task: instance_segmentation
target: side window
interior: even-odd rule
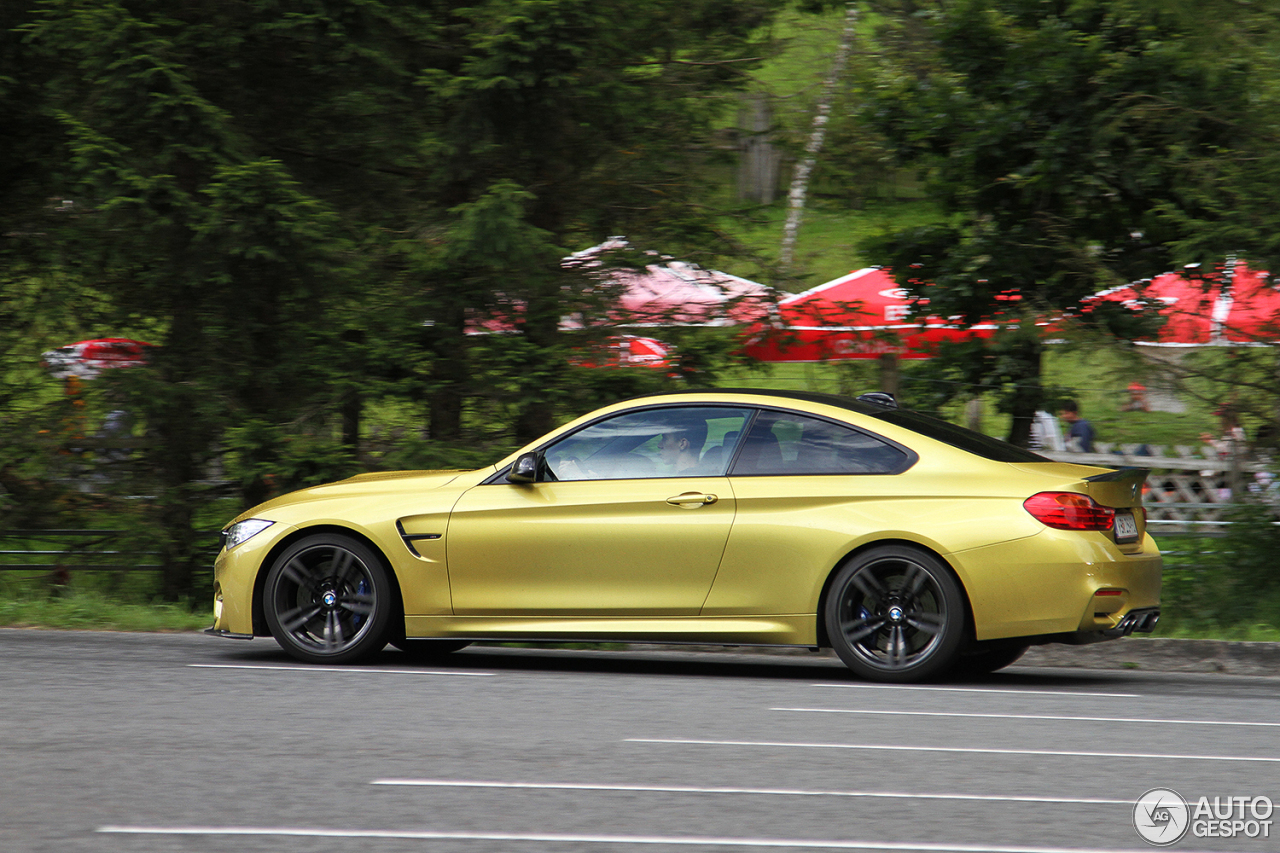
[[[559,480],[600,480],[703,476],[723,476],[741,435],[750,410],[706,406],[656,408],[623,414],[591,425],[562,439],[545,450],[545,457],[549,471]]]
[[[770,475],[878,474],[890,474],[899,471],[908,460],[906,453],[878,438],[844,426],[797,414],[763,411],[754,423],[731,474],[735,476]]]

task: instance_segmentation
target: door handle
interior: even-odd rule
[[[680,495],[668,498],[667,503],[685,508],[694,508],[715,503],[718,499],[717,495],[697,492],[688,492]]]

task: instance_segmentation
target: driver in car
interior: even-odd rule
[[[695,474],[701,459],[701,453],[707,437],[707,426],[705,421],[696,421],[684,425],[680,428],[666,432],[661,436],[659,447],[661,461],[670,466],[673,474]]]

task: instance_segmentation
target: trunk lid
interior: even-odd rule
[[[1127,467],[1113,469],[1072,463],[1048,462],[1044,463],[1013,463],[1014,468],[1044,477],[1043,491],[1071,491],[1087,495],[1100,505],[1117,509],[1117,521],[1109,533],[1124,554],[1141,551],[1146,529],[1146,513],[1142,505],[1148,469]],[[1131,533],[1123,516],[1132,515],[1136,536]]]

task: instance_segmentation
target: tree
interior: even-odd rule
[[[358,440],[360,401],[373,392],[425,398],[433,437],[465,440],[467,406],[497,398],[514,407],[514,433],[525,439],[552,425],[558,402],[573,392],[556,323],[586,280],[561,268],[567,251],[624,232],[671,252],[707,241],[712,233],[694,206],[708,191],[697,175],[716,118],[759,54],[762,26],[784,0],[600,2],[584,0],[424,0],[411,4],[333,0],[231,4],[202,0],[175,5],[135,0],[45,0],[23,28],[26,53],[48,70],[39,109],[30,113],[51,129],[45,192],[74,202],[52,239],[77,279],[88,282],[116,323],[148,322],[160,337],[152,366],[127,382],[152,441],[166,598],[190,595],[202,559],[194,540],[206,463],[223,447],[234,449],[246,506],[268,494],[265,473],[281,466],[289,437],[338,419],[349,446]],[[484,311],[518,309],[518,335],[505,340],[500,366],[472,363],[466,323]]]
[[[698,177],[717,117],[734,103],[729,96],[747,82],[745,72],[762,56],[761,26],[782,3],[778,0],[742,2],[651,0],[642,3],[575,0],[519,0],[473,4],[455,9],[448,26],[449,43],[456,49],[421,72],[420,82],[430,94],[427,109],[435,120],[423,144],[440,206],[485,228],[450,223],[440,246],[454,285],[436,296],[443,308],[435,319],[435,336],[459,360],[467,350],[456,296],[465,290],[469,309],[519,305],[520,348],[525,362],[514,388],[519,401],[516,437],[529,440],[552,426],[565,353],[555,326],[569,301],[588,281],[563,270],[559,261],[569,252],[619,233],[673,252],[713,241],[713,233],[696,205],[710,194]],[[436,386],[436,395],[465,395],[467,371],[455,364],[448,369],[451,381]],[[457,423],[434,424],[433,434],[458,434]]]
[[[1106,287],[1169,270],[1187,225],[1216,219],[1204,202],[1202,180],[1221,154],[1235,144],[1233,120],[1247,111],[1249,88],[1246,64],[1237,58],[1209,53],[1196,35],[1197,20],[1179,8],[1131,0],[1104,3],[1093,0],[964,0],[929,9],[929,55],[899,63],[888,57],[870,118],[892,143],[902,163],[926,169],[931,194],[946,215],[942,223],[885,236],[871,247],[893,270],[904,287],[929,300],[927,311],[972,322],[1000,315],[1015,325],[986,348],[962,348],[968,378],[1004,388],[1003,408],[1013,415],[1010,440],[1026,444],[1033,414],[1045,401],[1038,377],[1043,344],[1034,332],[1034,318],[1078,311],[1081,299]]]
[[[317,364],[316,347],[332,346],[332,331],[322,323],[326,293],[334,284],[326,252],[332,239],[332,217],[323,206],[305,194],[281,163],[264,153],[227,105],[216,100],[218,72],[237,65],[223,51],[240,43],[245,30],[221,31],[215,4],[164,10],[149,4],[67,2],[45,3],[42,17],[29,28],[40,55],[52,65],[47,110],[59,125],[70,156],[53,171],[59,196],[72,199],[76,212],[59,231],[59,242],[84,275],[109,297],[117,318],[154,317],[163,337],[152,359],[153,369],[137,375],[132,402],[153,436],[148,455],[157,477],[156,520],[161,539],[162,593],[170,601],[189,596],[195,591],[195,573],[204,561],[195,537],[205,466],[231,417],[282,422],[304,409],[323,387],[324,376],[304,369]]]
[[[829,70],[823,81],[822,94],[816,106],[808,142],[805,147],[805,157],[797,163],[788,195],[788,213],[784,226],[784,233],[779,255],[780,263],[785,270],[793,266],[796,238],[804,209],[810,176],[823,145],[834,93],[854,43],[858,18],[858,2],[850,0],[846,4],[844,26],[836,53]]]

